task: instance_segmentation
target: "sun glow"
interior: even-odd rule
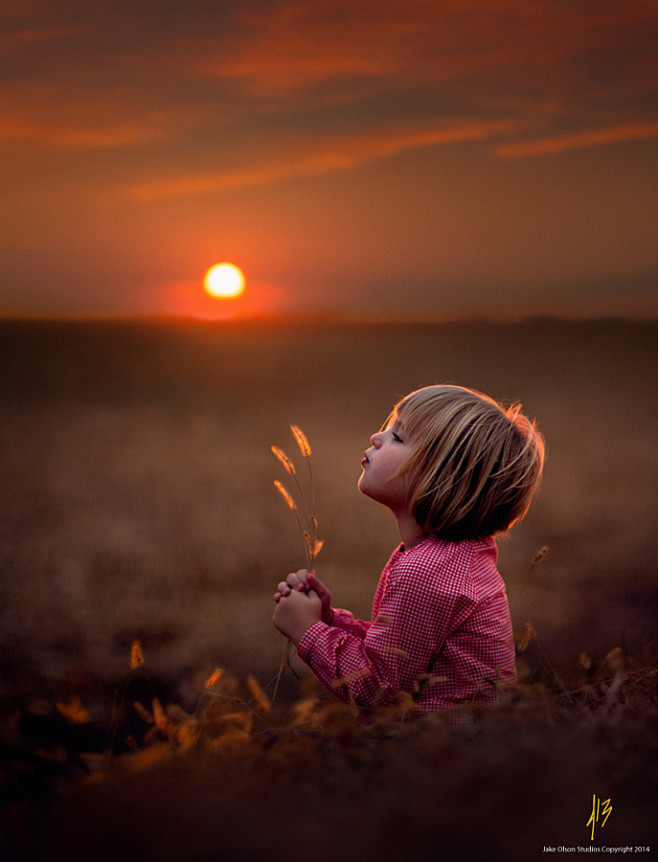
[[[204,288],[207,294],[214,298],[223,298],[225,299],[234,298],[242,294],[245,289],[245,278],[243,272],[236,266],[230,263],[224,262],[213,266],[206,272],[204,279]]]

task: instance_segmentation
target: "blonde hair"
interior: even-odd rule
[[[411,392],[395,406],[386,426],[399,419],[413,448],[412,453],[399,472],[407,477],[410,511],[419,525],[429,534],[454,541],[470,538],[483,538],[504,532],[525,515],[541,480],[545,454],[544,440],[534,423],[521,412],[521,405],[516,403],[507,408],[480,392],[453,385],[435,385]]]

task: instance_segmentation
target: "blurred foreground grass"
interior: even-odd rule
[[[200,678],[188,708],[159,699],[158,687],[141,666],[132,670],[102,721],[76,696],[57,704],[39,700],[2,721],[3,756],[0,777],[0,853],[3,860],[183,862],[214,860],[335,860],[457,859],[472,862],[506,862],[544,858],[546,845],[570,859],[584,852],[640,852],[649,859],[658,838],[655,815],[658,786],[658,667],[654,656],[627,656],[616,648],[599,664],[580,662],[581,687],[572,691],[534,683],[503,694],[498,707],[466,706],[414,722],[405,717],[407,703],[377,713],[364,725],[354,709],[337,702],[306,682],[303,699],[291,706],[273,705],[253,677],[241,682],[217,671],[204,683]],[[597,813],[597,799],[609,816]]]

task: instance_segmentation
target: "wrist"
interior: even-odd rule
[[[297,648],[300,643],[313,625],[321,620],[317,619],[309,623],[300,624],[290,631],[289,636],[290,639]]]

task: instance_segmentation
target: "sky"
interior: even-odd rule
[[[220,318],[294,314],[377,319],[451,319],[465,317],[516,319],[537,315],[655,317],[658,310],[658,6],[651,0],[156,0],[2,0],[0,21],[0,317],[84,317],[174,315]],[[239,300],[213,300],[202,292],[205,269],[224,260],[242,267],[248,288]]]

